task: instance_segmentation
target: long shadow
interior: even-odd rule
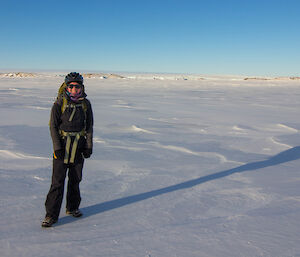
[[[105,202],[85,207],[81,209],[84,214],[83,218],[86,218],[90,216],[121,207],[127,205],[141,201],[154,197],[179,190],[190,188],[204,183],[210,181],[222,178],[230,175],[236,173],[255,170],[263,168],[277,165],[283,163],[295,160],[300,159],[300,146],[298,146],[282,152],[274,156],[267,160],[249,163],[238,167],[208,175],[184,182],[159,189],[139,194],[134,195]],[[75,219],[70,217],[64,217],[59,220],[59,224],[64,224],[75,221]]]

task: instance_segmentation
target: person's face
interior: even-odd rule
[[[82,85],[81,85],[76,82],[72,82],[68,84],[67,89],[70,94],[75,95],[80,93],[82,89]]]

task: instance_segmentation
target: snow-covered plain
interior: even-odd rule
[[[62,209],[59,222],[53,228],[41,229],[41,222],[45,214],[44,203],[51,181],[51,159],[52,145],[48,127],[50,109],[63,78],[51,73],[33,77],[0,77],[0,256],[44,256],[174,257],[293,257],[300,256],[300,119],[300,81],[282,80],[244,80],[240,78],[221,77],[202,79],[173,79],[161,74],[159,80],[141,76],[122,79],[109,79],[91,78],[85,80],[86,92],[93,105],[95,121],[94,134],[94,155],[86,161],[81,189],[83,218],[77,219],[67,217]]]

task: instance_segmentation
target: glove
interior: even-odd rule
[[[88,148],[83,150],[83,154],[84,158],[90,158],[90,157],[92,153],[92,149]]]
[[[64,159],[65,151],[64,149],[62,149],[54,151],[53,157],[55,158],[53,159],[63,160]]]

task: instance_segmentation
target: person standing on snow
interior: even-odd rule
[[[81,201],[79,185],[82,178],[82,171],[84,163],[84,158],[88,158],[92,155],[93,142],[92,144],[93,132],[93,114],[90,101],[86,97],[83,82],[83,78],[79,73],[71,72],[65,77],[65,81],[60,88],[57,99],[52,108],[50,122],[50,129],[53,145],[53,162],[52,183],[45,202],[46,214],[44,221],[42,223],[42,227],[51,227],[58,219],[63,199],[64,189],[64,182],[68,171],[68,180],[66,202],[66,214],[76,217],[82,216],[79,206]]]

